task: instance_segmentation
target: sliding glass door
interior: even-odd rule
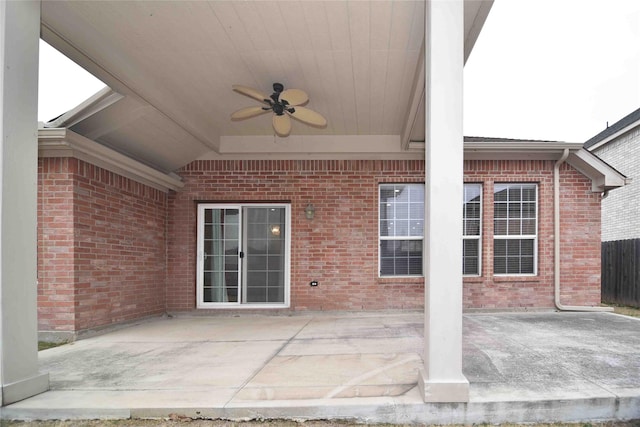
[[[290,246],[289,227],[289,205],[229,205],[201,204],[198,208],[198,241],[197,286],[198,308],[245,306],[278,307],[289,306],[289,250]]]

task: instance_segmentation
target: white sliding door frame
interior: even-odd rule
[[[222,309],[278,309],[290,307],[291,244],[291,205],[287,203],[235,203],[231,204],[225,203],[199,203],[197,210],[197,250],[196,273],[196,293],[197,299],[196,306],[200,309],[207,309],[211,308]],[[242,256],[241,254],[246,254],[247,244],[247,238],[246,234],[247,228],[245,214],[247,208],[283,208],[285,214],[284,241],[285,249],[284,284],[284,303],[246,303],[247,281],[246,255]],[[238,302],[204,302],[204,269],[205,257],[204,250],[205,224],[204,217],[206,209],[237,209],[239,213],[238,247]]]

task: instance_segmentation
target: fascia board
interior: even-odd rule
[[[494,142],[464,142],[464,152],[466,160],[479,159],[507,160],[514,159],[558,159],[564,150],[579,151],[582,147],[582,143],[556,142],[524,141],[498,141]],[[425,151],[425,142],[412,141],[409,145],[408,149],[412,151]]]
[[[478,6],[475,14],[471,23],[466,29],[464,44],[464,63],[466,63],[470,55],[488,16],[495,0],[467,0],[464,2],[465,8],[471,5]]]
[[[559,142],[522,141],[513,141],[505,142],[497,141],[495,142],[465,142],[464,144],[465,150],[482,151],[494,151],[498,152],[505,151],[515,152],[522,151],[546,151],[544,152],[568,149],[571,150],[578,150],[582,148],[583,143]]]
[[[581,149],[583,143],[553,142],[527,141],[498,141],[494,142],[464,142],[464,154],[465,160],[557,160],[561,155],[565,149],[576,151]]]
[[[171,190],[178,191],[185,185],[176,174],[165,174],[104,146],[86,138],[65,128],[47,128],[38,130],[39,157],[73,157],[90,163],[110,171],[165,192]]]

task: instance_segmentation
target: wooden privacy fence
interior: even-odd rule
[[[601,247],[602,265],[601,296],[603,302],[640,307],[640,239],[632,239],[628,240],[623,240],[607,242],[603,242]]]

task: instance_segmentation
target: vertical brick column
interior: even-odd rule
[[[38,330],[44,333],[44,339],[56,341],[72,340],[75,329],[75,274],[74,251],[75,244],[74,209],[74,178],[69,166],[75,160],[70,158],[41,158],[38,163]]]

